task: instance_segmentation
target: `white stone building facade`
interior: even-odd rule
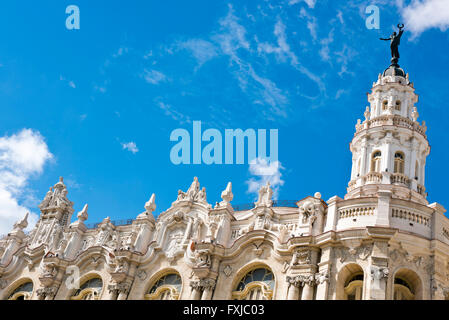
[[[449,295],[449,223],[442,205],[427,202],[425,188],[425,163],[430,151],[425,123],[418,123],[417,96],[408,76],[397,66],[389,66],[373,85],[364,121],[359,120],[350,147],[353,157],[351,176],[344,199],[335,196],[325,202],[318,193],[293,203],[273,200],[270,185],[260,188],[258,202],[244,210],[232,207],[232,184],[228,183],[221,196],[222,201],[213,206],[207,202],[205,188],[201,188],[196,177],[186,192],[179,190],[177,200],[155,220],[153,213],[156,207],[154,193],[145,206],[145,211],[127,225],[114,224],[108,217],[95,228],[87,228],[88,206],[77,214],[77,220],[70,224],[74,205],[67,197],[67,189],[62,179],[51,188],[40,205],[40,219],[29,235],[23,231],[27,226],[27,217],[15,224],[13,230],[0,240],[0,299],[43,299],[48,300],[113,299],[192,299],[196,300],[259,299],[324,300],[346,299],[355,300],[365,299],[390,300],[448,299]]]

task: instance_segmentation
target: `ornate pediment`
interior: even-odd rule
[[[197,177],[194,177],[194,180],[189,188],[186,192],[181,191],[183,190],[178,190],[178,195],[176,201],[171,205],[174,206],[183,202],[198,203],[202,204],[208,207],[212,207],[207,202],[206,192],[206,188],[204,186],[201,190],[200,188],[200,184]]]
[[[67,197],[68,192],[61,176],[59,182],[54,185],[47,193],[43,200],[38,207],[40,208],[43,217],[52,216],[57,213],[61,213],[63,211],[67,211],[70,216],[73,212],[73,203]]]

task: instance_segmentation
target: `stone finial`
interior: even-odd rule
[[[320,199],[321,199],[321,193],[320,192],[316,192],[314,195],[315,198]]]
[[[78,220],[83,222],[88,219],[88,204],[85,204],[85,205],[81,211],[77,214]]]
[[[25,229],[28,225],[28,223],[27,219],[29,215],[29,212],[27,212],[22,220],[18,221],[14,224],[14,230],[16,230],[16,231]]]
[[[356,130],[356,131],[360,131],[362,128],[361,119],[357,119],[357,122],[355,126]]]
[[[221,193],[221,197],[224,202],[227,203],[231,202],[233,199],[232,187],[232,183],[230,182],[228,182],[226,189]]]
[[[146,212],[149,214],[156,210],[155,198],[155,194],[153,193],[150,198],[148,202],[146,202],[144,207],[145,207]]]

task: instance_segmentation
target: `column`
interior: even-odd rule
[[[327,296],[329,284],[329,271],[324,271],[316,274],[315,277],[317,286],[316,289],[316,300],[327,300]]]
[[[386,300],[386,286],[389,272],[387,267],[373,266],[371,268],[371,282],[369,288],[369,298],[367,299],[374,300]]]
[[[213,279],[207,278],[209,279],[204,279],[200,280],[200,285],[202,286],[203,290],[201,297],[201,300],[211,300],[212,298],[213,291],[215,287],[216,281]]]
[[[191,300],[200,300],[202,292],[201,289],[199,281],[200,283],[199,279],[198,281],[192,281],[191,280],[190,285],[192,289],[190,297]]]
[[[298,300],[300,291],[299,288],[299,283],[296,278],[298,277],[287,276],[286,279],[287,283],[289,284],[288,288],[288,292],[287,299],[290,300]]]
[[[313,295],[314,291],[313,284],[312,282],[305,282],[302,294],[302,300],[313,300]]]

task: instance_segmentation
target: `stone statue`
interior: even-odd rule
[[[273,192],[270,186],[269,180],[268,182],[267,180],[267,184],[259,189],[259,195],[258,200],[255,204],[256,207],[262,206],[271,207],[272,205],[272,198]]]
[[[399,33],[393,32],[393,34],[389,37],[391,38],[380,38],[380,40],[389,41],[390,41],[391,54],[392,58],[391,60],[392,64],[397,64],[398,61],[400,56],[398,48],[400,44],[400,39],[404,31],[403,32],[404,25],[402,24],[398,24],[397,26],[399,29]]]

